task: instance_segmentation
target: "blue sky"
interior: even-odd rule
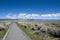
[[[28,19],[60,19],[59,16],[60,18],[60,0],[0,0],[0,19],[10,18],[11,19],[18,19],[16,18],[21,19],[19,18]]]

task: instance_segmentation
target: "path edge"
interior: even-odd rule
[[[27,40],[31,40],[31,39],[25,32],[21,30],[21,32],[29,39]]]
[[[2,40],[6,40],[4,39],[6,38],[9,31],[10,27],[9,28],[2,39]]]

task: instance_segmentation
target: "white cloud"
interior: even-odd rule
[[[52,14],[40,14],[42,15],[38,14],[33,14],[35,13],[29,14],[25,13],[21,13],[17,15],[16,14],[12,15],[11,13],[11,15],[7,15],[6,18],[15,19],[21,19],[19,18],[26,19],[60,19],[59,16],[60,18],[60,13]]]
[[[21,13],[16,16],[19,18],[25,18],[26,14],[27,13]]]
[[[31,18],[29,19],[37,19],[37,17],[41,16],[37,14],[27,14],[26,17],[27,19]]]
[[[17,15],[13,15],[9,14],[4,18],[12,19],[16,19],[17,17]]]

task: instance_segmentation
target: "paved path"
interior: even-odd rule
[[[10,28],[6,38],[4,39],[7,40],[30,40],[30,39],[25,33],[20,30],[22,29],[19,29],[15,23],[13,23]]]

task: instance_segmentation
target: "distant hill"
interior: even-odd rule
[[[31,21],[43,22],[60,22],[60,20],[55,20],[51,19],[53,20],[45,19],[0,19],[0,21],[7,21],[5,20],[9,21],[9,20],[13,21],[18,20],[16,21],[20,20]]]
[[[43,22],[60,22],[60,20],[55,20],[51,19],[53,20],[45,19],[28,19],[26,20],[32,21]]]

